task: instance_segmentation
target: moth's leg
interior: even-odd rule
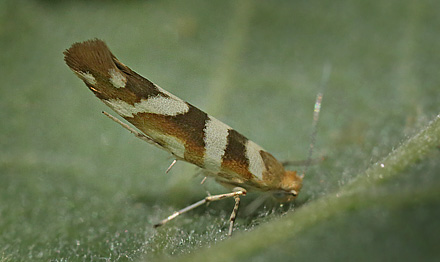
[[[115,122],[119,124],[124,128],[131,132],[134,136],[148,143],[158,146],[162,147],[161,145],[156,142],[151,138],[144,134],[137,131],[125,123],[124,123],[115,117],[104,111],[101,112]]]
[[[172,163],[170,165],[165,172],[166,173],[168,173],[171,169],[177,162],[177,159],[174,159]]]
[[[230,236],[232,236],[233,228],[234,223],[237,215],[238,214],[238,210],[240,201],[240,196],[236,196],[234,197],[235,201],[235,204],[229,220],[230,222],[230,224],[228,234]]]
[[[207,203],[224,199],[232,197],[238,197],[242,195],[245,195],[247,191],[245,189],[241,188],[235,188],[234,192],[216,195],[210,196],[208,196],[201,200],[195,203],[180,210],[175,212],[171,215],[165,219],[154,225],[155,228],[161,226],[180,215],[204,204]],[[238,206],[237,201],[236,200],[236,204]]]

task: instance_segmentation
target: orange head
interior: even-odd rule
[[[273,193],[273,195],[278,201],[283,202],[288,202],[294,200],[297,196],[302,186],[302,182],[303,176],[299,176],[296,171],[285,171],[285,172],[281,179],[279,186],[279,190]]]

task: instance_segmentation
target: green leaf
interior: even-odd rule
[[[438,1],[201,1],[66,1],[0,0],[0,120],[0,261],[108,261],[190,259],[214,260],[224,258],[259,261],[276,260],[438,260],[440,197],[438,125],[439,104],[440,18]],[[101,114],[101,110],[108,110],[64,64],[62,52],[73,43],[92,38],[102,38],[119,59],[137,72],[169,91],[228,124],[269,151],[280,160],[301,160],[306,157],[310,141],[314,98],[318,92],[324,64],[331,64],[332,71],[324,97],[318,130],[315,157],[325,156],[323,163],[310,167],[298,200],[283,206],[268,200],[250,215],[244,209],[261,194],[249,194],[243,198],[233,238],[226,238],[228,220],[234,200],[224,200],[192,211],[156,230],[151,226],[179,209],[204,198],[206,192],[223,194],[226,190],[209,179],[202,187],[198,169],[179,161],[169,174],[163,173],[172,160],[168,154],[137,139]]]

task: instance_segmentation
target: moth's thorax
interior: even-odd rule
[[[210,175],[215,177],[218,182],[229,188],[240,187],[244,188],[249,191],[261,191],[271,193],[278,201],[285,202],[291,201],[295,199],[302,187],[302,176],[299,176],[296,171],[286,171],[283,165],[269,153],[261,149],[258,153],[261,155],[262,177],[259,177],[255,174],[247,178],[244,174],[233,172],[222,172]]]

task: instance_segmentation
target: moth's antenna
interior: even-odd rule
[[[303,173],[302,172],[301,178],[303,178],[307,172],[311,162],[312,162],[312,158],[314,147],[316,141],[317,127],[322,102],[324,91],[327,85],[331,72],[331,64],[325,64],[323,70],[323,72],[321,82],[320,90],[316,97],[314,108],[312,128],[311,139],[308,155]]]

